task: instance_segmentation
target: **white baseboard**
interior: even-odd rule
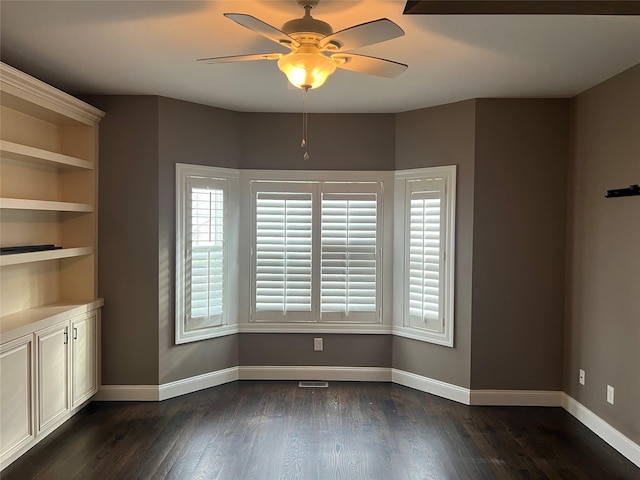
[[[239,380],[311,380],[334,381],[356,381],[387,382],[391,382],[391,372],[389,368],[381,367],[345,367],[323,366],[241,366],[239,369]]]
[[[471,390],[470,401],[470,405],[485,406],[537,406],[558,407],[562,406],[562,396],[563,392],[559,391],[518,390]]]
[[[563,392],[562,399],[562,407],[573,416],[620,453],[640,468],[640,446],[627,437],[570,396]]]
[[[405,386],[461,403],[468,405],[470,404],[470,390],[466,388],[404,371],[395,369],[391,369],[391,382]]]
[[[92,399],[98,401],[160,401],[201,390],[233,381],[238,380],[238,366],[229,368],[159,385],[101,385],[100,392]]]
[[[389,368],[377,367],[342,367],[320,366],[249,366],[247,367],[234,367],[180,380],[157,386],[153,385],[103,385],[98,394],[92,399],[98,401],[160,401],[230,382],[237,380],[309,380],[391,382],[391,373]]]
[[[159,388],[159,400],[164,400],[186,394],[220,385],[238,380],[239,367],[233,367],[200,375],[160,385]]]

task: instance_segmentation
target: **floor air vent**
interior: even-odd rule
[[[300,381],[299,383],[299,387],[306,388],[324,388],[328,387],[328,382],[324,381]]]

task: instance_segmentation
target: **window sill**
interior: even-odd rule
[[[224,326],[213,327],[203,330],[190,333],[183,333],[180,339],[176,339],[175,345],[187,344],[193,342],[226,336],[236,334],[238,333],[238,325],[222,325]]]
[[[453,340],[452,333],[442,333],[432,332],[415,328],[400,326],[393,326],[391,333],[395,336],[407,338],[420,341],[444,346],[449,347],[453,347]]]
[[[297,333],[330,334],[392,335],[447,347],[453,347],[453,341],[442,334],[423,331],[419,329],[399,326],[363,324],[295,323],[255,323],[236,324],[217,327],[215,331],[201,338],[191,337],[182,342],[176,342],[178,344],[221,337],[241,333],[273,333],[286,334]]]

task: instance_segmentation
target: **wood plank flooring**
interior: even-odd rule
[[[633,479],[640,480],[640,470],[562,409],[535,407],[470,407],[394,384],[331,382],[328,388],[299,388],[295,382],[258,382],[240,381],[160,402],[93,402],[0,474],[1,480],[28,479],[63,480],[193,479],[246,480],[299,479],[303,480],[356,479],[372,480],[439,479]]]

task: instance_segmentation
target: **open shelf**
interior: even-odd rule
[[[7,198],[0,198],[0,209],[30,210],[41,211],[75,212],[93,212],[93,205],[89,204],[69,202],[50,201],[42,200]]]
[[[0,154],[3,159],[8,159],[31,163],[37,165],[42,165],[56,167],[62,170],[94,170],[94,165],[92,162],[78,158],[66,155],[8,141],[2,140],[0,143]]]
[[[93,247],[77,247],[73,248],[66,248],[36,252],[4,255],[0,256],[0,266],[8,266],[35,262],[52,260],[89,255],[93,253]]]

